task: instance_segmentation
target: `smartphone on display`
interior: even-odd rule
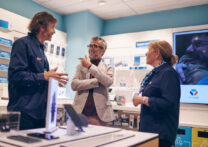
[[[82,131],[83,131],[82,127],[82,123],[78,115],[74,109],[71,104],[65,104],[63,105],[66,112],[69,118],[70,117],[71,118],[76,127],[77,127]]]
[[[58,136],[54,136],[50,134],[36,133],[29,133],[26,135],[33,137],[37,137],[38,138],[50,140],[54,139],[58,139],[59,137]]]

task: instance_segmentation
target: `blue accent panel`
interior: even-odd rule
[[[71,98],[74,98],[75,93],[71,89],[71,81],[75,73],[76,69],[76,66],[81,62],[77,59],[86,55],[87,57],[88,55],[88,50],[87,46],[90,42],[91,37],[96,36],[100,36],[103,25],[103,20],[89,12],[90,11],[83,11],[85,12],[76,13],[64,16],[64,27],[66,31],[67,35],[67,47],[66,58],[67,56],[66,65],[66,72],[69,73],[69,81],[67,87],[66,85],[67,91],[67,96]]]
[[[7,29],[8,29],[9,25],[8,21],[0,20],[0,27]]]
[[[5,9],[12,12],[20,15],[30,19],[38,12],[43,11],[47,11],[51,13],[57,18],[58,22],[56,26],[56,29],[63,31],[66,31],[63,28],[63,17],[62,15],[55,12],[43,6],[38,4],[39,3],[34,2],[31,0],[0,0],[0,4],[1,8]]]
[[[186,127],[180,126],[178,129],[178,130],[175,142],[175,147],[191,147],[191,136],[192,132],[191,134],[191,129],[190,127]]]
[[[169,28],[173,28],[189,26],[201,25],[208,24],[207,13],[208,15],[208,4],[204,5],[194,6],[192,7],[180,8],[172,10],[162,11],[154,13],[151,13],[140,15],[126,17],[115,19],[110,20],[106,20],[104,23],[104,28],[102,34],[103,35],[109,35],[125,33],[138,32],[142,31],[153,30]]]

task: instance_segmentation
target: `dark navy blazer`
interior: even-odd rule
[[[8,111],[22,111],[26,113],[32,117],[36,119],[44,119],[46,114],[47,93],[48,91],[48,81],[44,80],[44,67],[48,72],[49,66],[46,56],[44,54],[44,47],[35,36],[28,32],[28,36],[19,39],[14,42],[12,49],[10,62],[8,72],[9,103],[7,107]],[[41,53],[42,50],[42,55]]]
[[[139,131],[157,133],[159,134],[159,139],[163,139],[167,140],[173,144],[175,140],[176,136],[176,132],[178,127],[179,118],[180,96],[180,83],[178,74],[176,72],[169,64],[165,63],[159,67],[149,83],[145,88],[143,93],[141,94],[144,96],[148,96],[149,98],[149,102],[150,106],[142,105],[141,108]]]

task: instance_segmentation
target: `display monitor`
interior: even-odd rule
[[[181,102],[184,103],[208,104],[207,89],[208,91],[208,30],[197,30],[193,31],[179,32],[173,33],[173,45],[174,53],[179,56],[179,60],[178,62],[175,66],[175,68],[178,73],[180,77],[181,85]]]
[[[47,103],[46,120],[46,132],[51,133],[49,132],[53,132],[56,128],[56,124],[57,112],[57,99],[58,85],[58,81],[53,78],[49,78],[48,95],[47,99]]]

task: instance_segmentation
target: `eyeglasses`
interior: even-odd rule
[[[90,44],[86,46],[89,48],[97,48],[104,49],[104,47],[103,46],[99,46],[95,44]]]

